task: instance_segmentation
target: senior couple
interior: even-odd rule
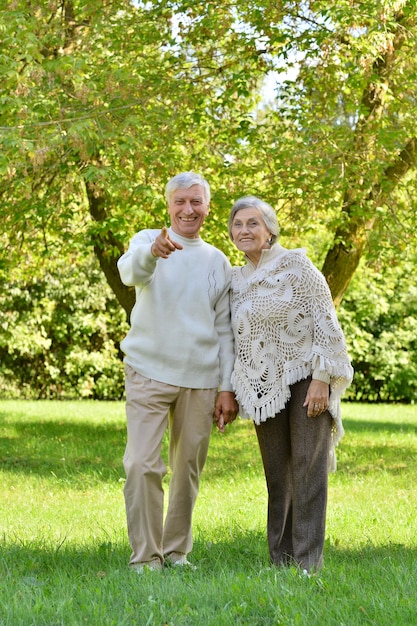
[[[164,190],[171,226],[141,231],[134,236],[126,253],[119,259],[118,266],[123,284],[136,287],[136,302],[131,315],[131,328],[121,344],[125,357],[127,440],[124,462],[126,477],[124,491],[129,539],[132,550],[129,566],[136,572],[161,569],[165,565],[194,567],[187,559],[192,547],[192,515],[207,454],[213,419],[221,432],[239,415],[254,420],[268,491],[267,535],[271,562],[279,567],[293,564],[310,573],[322,566],[325,530],[328,472],[335,468],[334,449],[343,433],[340,411],[340,397],[352,379],[352,370],[327,283],[302,249],[287,250],[278,243],[279,226],[272,206],[253,196],[241,198],[232,207],[228,226],[231,239],[244,254],[246,265],[232,269],[226,255],[200,238],[200,230],[209,211],[210,187],[206,180],[195,172],[184,172],[171,179]],[[169,464],[172,471],[165,521],[163,481],[167,468],[161,454],[162,439],[169,428]]]

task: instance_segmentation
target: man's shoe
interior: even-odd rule
[[[193,570],[197,570],[197,567],[188,561],[186,554],[172,553],[166,556],[166,560],[170,566],[177,567],[186,567]]]

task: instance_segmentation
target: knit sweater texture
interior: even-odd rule
[[[232,382],[240,408],[241,417],[252,418],[256,424],[276,416],[285,406],[290,397],[290,385],[311,376],[317,379],[330,381],[330,397],[329,410],[333,418],[332,441],[329,464],[331,469],[335,468],[334,448],[344,434],[340,406],[341,396],[352,380],[353,372],[347,352],[343,332],[338,322],[330,291],[324,277],[308,258],[304,249],[287,250],[277,243],[270,249],[264,250],[257,266],[248,261],[245,266],[232,268],[231,297],[232,325],[234,330],[236,355]]]
[[[200,238],[184,238],[169,229],[169,237],[184,246],[182,250],[176,250],[166,259],[154,257],[151,252],[151,247],[160,230],[142,230],[133,237],[128,250],[118,261],[118,267],[122,282],[128,286],[135,286],[136,302],[131,314],[131,327],[121,344],[125,362],[142,375],[158,381],[177,386],[191,388],[217,388],[221,391],[231,391],[231,376],[234,358],[233,333],[231,328],[229,294],[231,271],[230,263],[223,253]]]

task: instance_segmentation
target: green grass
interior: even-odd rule
[[[325,566],[318,575],[306,579],[295,569],[277,569],[269,566],[266,538],[266,495],[263,472],[252,423],[237,421],[225,435],[214,431],[194,517],[194,549],[189,558],[199,566],[195,572],[170,568],[138,576],[126,568],[129,556],[122,489],[124,478],[122,463],[125,440],[124,407],[122,403],[66,402],[4,402],[0,402],[0,626],[157,625],[287,625],[390,626],[417,625],[417,408],[412,406],[344,404],[345,435],[338,449],[338,471],[330,477]]]

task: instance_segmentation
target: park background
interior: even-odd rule
[[[414,0],[270,1],[193,2],[105,0],[2,0],[0,16],[0,332],[1,468],[6,500],[1,526],[3,544],[0,624],[77,624],[83,621],[93,624],[302,623],[333,624],[415,624],[415,595],[409,585],[416,572],[416,452],[417,342],[416,225],[417,9]],[[219,467],[207,465],[207,481],[215,486],[198,518],[197,556],[210,565],[196,578],[189,602],[181,595],[193,580],[164,578],[165,607],[158,609],[160,583],[147,580],[141,597],[128,608],[132,583],[123,572],[127,549],[121,500],[121,456],[124,442],[122,357],[119,344],[127,330],[134,294],[119,281],[116,264],[136,230],[161,227],[167,222],[163,188],[172,175],[190,169],[203,173],[212,187],[211,211],[202,234],[237,264],[244,262],[228,239],[226,225],[231,205],[240,195],[255,194],[276,207],[284,247],[304,247],[327,279],[346,337],[356,376],[343,404],[348,426],[331,488],[330,572],[307,586],[291,571],[278,584],[284,604],[268,590],[277,586],[277,574],[265,569],[263,477],[254,440],[242,422],[211,448]],[[113,519],[92,533],[87,502]],[[233,595],[213,601],[218,588],[209,589],[212,572]],[[254,509],[229,496],[233,480],[238,494],[246,494]],[[249,456],[236,475],[232,469],[245,450]],[[204,620],[198,623],[199,599],[209,598],[201,610]],[[238,602],[239,587],[245,589],[245,599]],[[216,444],[228,441],[229,454]]]
[[[137,230],[164,226],[167,219],[163,190],[168,179],[180,171],[194,169],[205,176],[212,186],[211,213],[204,226],[203,237],[223,250],[235,265],[244,261],[228,239],[226,224],[232,202],[242,195],[255,194],[276,208],[281,229],[281,243],[288,248],[305,247],[329,283],[346,336],[356,375],[348,397],[353,400],[414,402],[417,398],[416,163],[417,8],[414,1],[384,0],[325,2],[294,1],[176,2],[12,1],[1,11],[0,188],[0,397],[121,399],[123,395],[120,347],[135,294],[120,283],[116,263]]]

